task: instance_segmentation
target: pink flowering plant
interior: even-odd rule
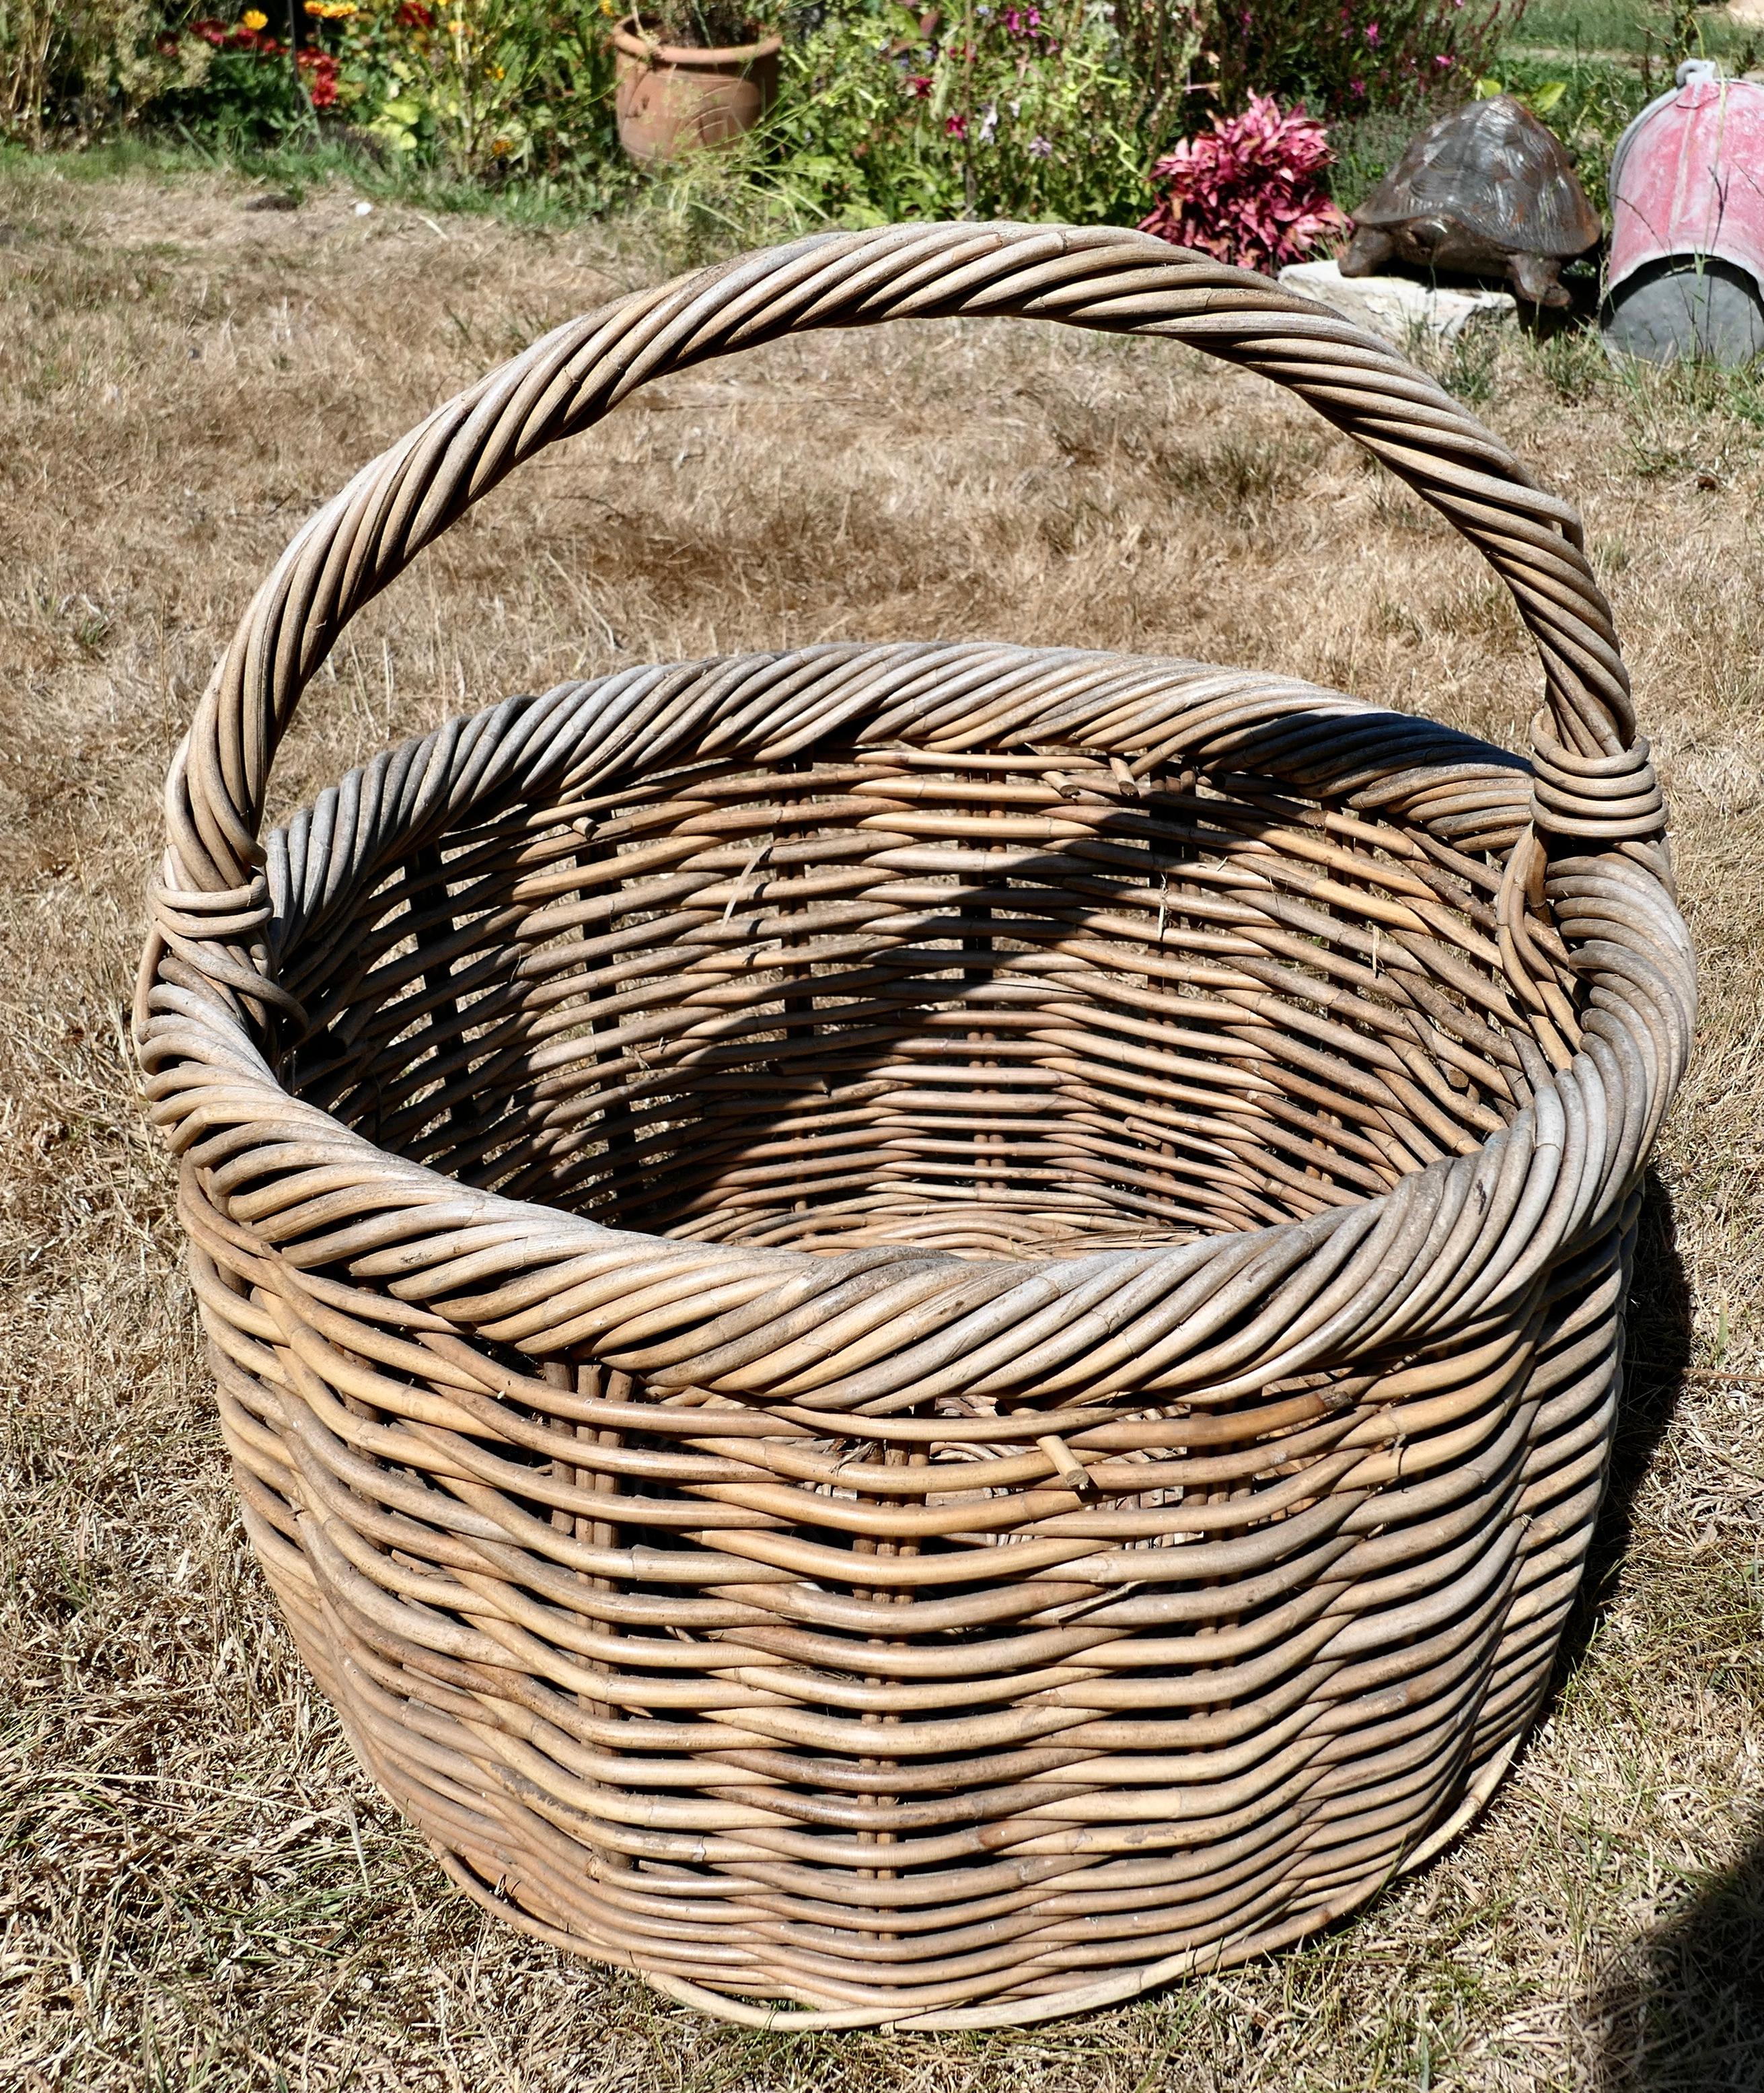
[[[1324,176],[1333,159],[1324,127],[1299,106],[1284,111],[1272,98],[1252,93],[1242,113],[1214,118],[1211,128],[1183,141],[1154,165],[1151,178],[1159,199],[1141,227],[1177,245],[1207,253],[1229,263],[1266,271],[1306,257],[1324,237],[1344,229],[1347,221],[1327,194]]]

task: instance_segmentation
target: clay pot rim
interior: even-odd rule
[[[616,48],[628,56],[648,63],[686,67],[726,67],[732,64],[752,63],[782,50],[782,34],[773,33],[749,44],[723,47],[678,46],[666,45],[642,32],[639,17],[631,14],[618,22],[610,32]]]

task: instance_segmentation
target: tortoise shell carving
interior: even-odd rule
[[[1354,215],[1354,235],[1339,265],[1345,276],[1369,275],[1394,259],[1415,266],[1506,277],[1519,296],[1533,304],[1565,306],[1570,300],[1557,275],[1561,263],[1596,245],[1602,229],[1561,142],[1529,110],[1511,96],[1500,95],[1462,107],[1433,123],[1411,141],[1398,163]]]

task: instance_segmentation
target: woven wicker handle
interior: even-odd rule
[[[1285,384],[1414,488],[1476,546],[1508,587],[1543,661],[1549,714],[1534,727],[1536,829],[1606,847],[1659,836],[1664,818],[1605,598],[1591,576],[1573,508],[1541,490],[1498,440],[1380,340],[1260,278],[1131,232],[951,223],[817,236],[635,295],[561,327],[443,407],[358,477],[301,531],[254,600],[208,691],[167,783],[170,841],[163,906],[186,926],[200,918],[206,950],[242,947],[262,854],[257,839],[273,755],[302,691],[350,619],[475,501],[543,446],[585,430],[644,382],[793,332],[909,318],[1016,315],[1179,340]],[[219,965],[211,977],[248,993],[255,967]]]

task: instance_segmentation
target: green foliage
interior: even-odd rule
[[[1476,77],[1486,73],[1523,8],[1524,0],[1218,0],[1209,41],[1216,48],[1219,101],[1228,111],[1242,109],[1253,93],[1270,96],[1285,106],[1301,101],[1311,113],[1334,119],[1360,117],[1377,110],[1413,109],[1442,97],[1467,98]]]
[[[629,11],[636,17],[643,31],[664,45],[709,49],[738,48],[758,39],[759,23],[745,0],[651,0],[648,5],[632,5]]]
[[[1146,10],[1164,72],[1157,84],[1135,78],[1109,10],[1097,0],[1049,0],[1046,6],[971,1],[943,24],[898,5],[873,4],[829,15],[811,33],[787,43],[781,97],[763,141],[773,181],[804,214],[858,225],[906,217],[968,215],[1020,219],[1134,220],[1148,209],[1149,128],[1165,119],[1170,78],[1185,71],[1199,44],[1184,14]]]
[[[177,77],[177,61],[158,49],[165,26],[161,11],[146,0],[0,0],[0,137],[39,146],[51,136],[86,137],[118,119],[126,120]]]
[[[155,100],[151,111],[156,120],[231,153],[275,145],[311,128],[313,115],[293,63],[283,45],[256,24],[264,18],[256,9],[231,27],[206,18],[189,24],[174,46],[178,69],[172,82]]]
[[[615,151],[612,115],[612,56],[602,8],[584,0],[322,0],[308,12],[320,15],[337,60],[336,109],[392,154],[436,158],[457,178],[501,180],[516,175],[606,176]]]
[[[1567,91],[1567,82],[1561,79],[1544,79],[1528,89],[1507,83],[1493,76],[1480,77],[1473,83],[1472,95],[1477,100],[1490,99],[1504,94],[1519,101],[1539,119],[1548,119],[1563,101]]]

